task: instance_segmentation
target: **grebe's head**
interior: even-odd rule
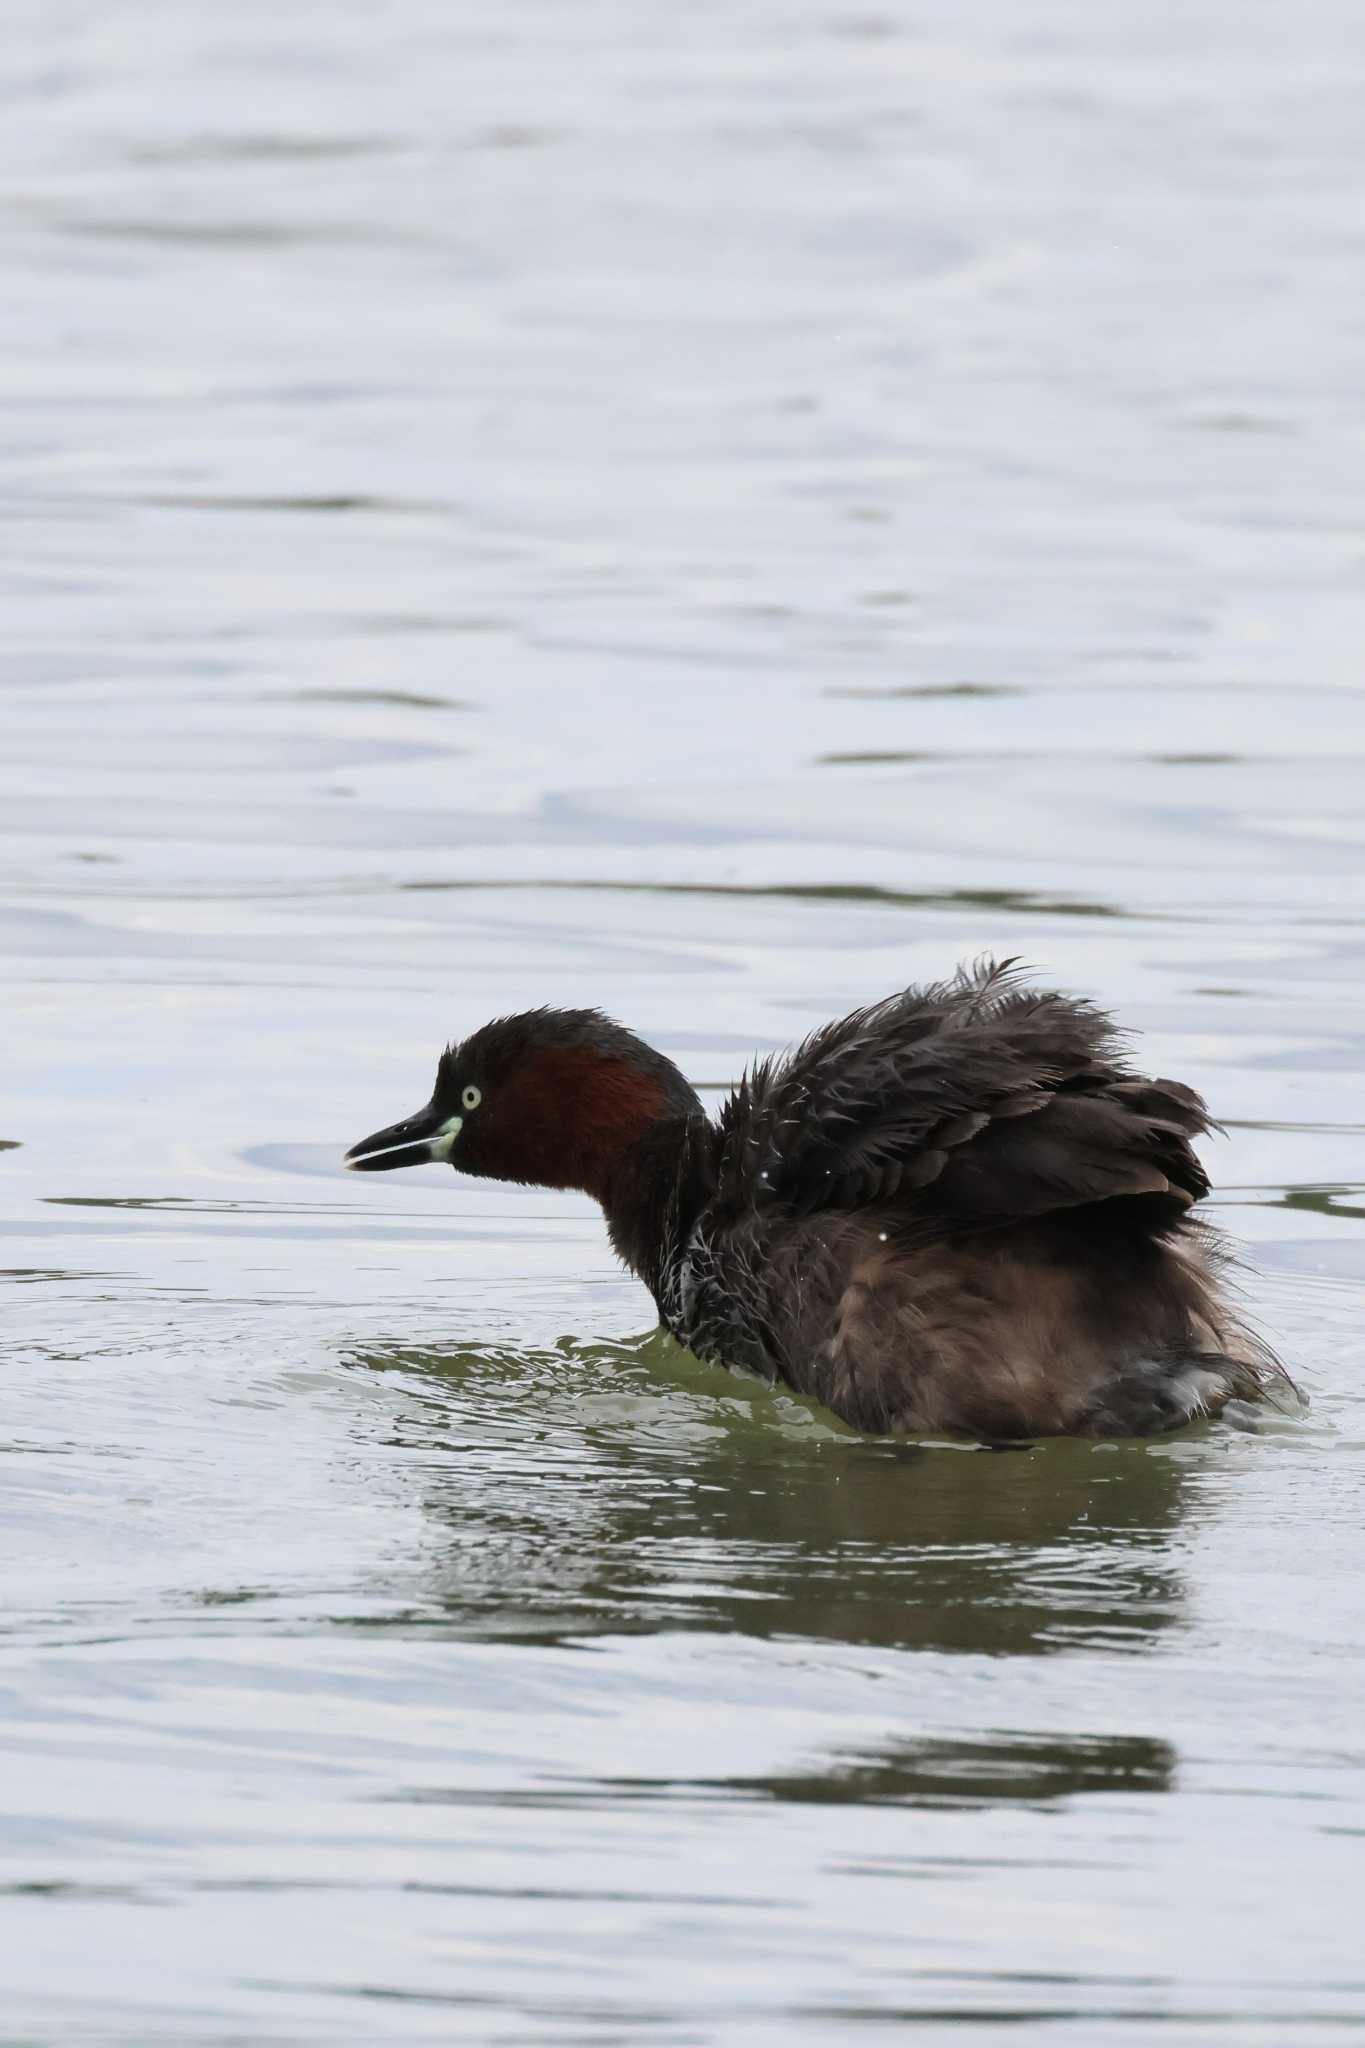
[[[597,1011],[544,1008],[494,1020],[441,1054],[431,1101],[417,1113],[362,1140],[346,1154],[346,1165],[356,1171],[381,1171],[439,1160],[472,1175],[558,1188],[577,1188],[602,1198],[616,1162],[664,1118],[699,1114],[702,1104],[677,1068],[638,1038]]]

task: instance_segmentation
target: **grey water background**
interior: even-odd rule
[[[707,3],[9,0],[0,47],[0,411],[3,1472],[0,1476],[0,2038],[13,2043],[840,2043],[918,2026],[927,2039],[1316,2043],[1365,2037],[1365,1632],[1360,1573],[1365,1437],[1363,1096],[1365,37],[1350,5]],[[500,1009],[596,1001],[648,1034],[709,1089],[826,1016],[990,948],[1117,1006],[1153,1068],[1193,1080],[1223,1118],[1216,1215],[1248,1247],[1247,1302],[1314,1397],[1309,1420],[1133,1445],[1052,1444],[1005,1456],[860,1441],[796,1399],[703,1368],[655,1336],[587,1201],[421,1174],[351,1181],[340,1149],[424,1099],[438,1044]]]

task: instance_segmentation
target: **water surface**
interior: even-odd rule
[[[1361,408],[1365,42],[1344,0],[1286,11],[971,1],[954,9],[403,0],[391,7],[15,0],[0,56],[6,296],[0,405],[0,934],[6,1017],[0,1196],[4,1313],[0,2038],[17,2043],[831,2043],[917,2024],[930,2039],[1324,2043],[1365,2034],[1359,1902],[1365,1827],[1360,1536],[1365,1485]],[[1307,1422],[997,1454],[862,1441],[796,1399],[702,1367],[657,1335],[587,1201],[420,1174],[349,1179],[342,1147],[423,1100],[440,1041],[525,1002],[598,1002],[657,1041],[707,1090],[828,1015],[984,950],[1015,954],[1118,1007],[1155,1067],[1201,1086],[1228,1128],[1210,1154],[1220,1220],[1248,1246],[1247,1303],[1314,1397]]]

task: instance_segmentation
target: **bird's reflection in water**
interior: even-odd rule
[[[797,1771],[718,1777],[578,1777],[564,1770],[523,1789],[472,1794],[466,1786],[423,1786],[404,1789],[405,1803],[462,1806],[486,1804],[541,1809],[634,1805],[686,1795],[702,1800],[957,1809],[1007,1805],[1052,1806],[1072,1796],[1100,1792],[1161,1792],[1170,1788],[1177,1758],[1166,1741],[1141,1735],[1004,1734],[955,1737],[906,1737],[893,1744],[841,1753]]]
[[[544,1643],[678,1630],[934,1653],[1035,1655],[1098,1647],[1139,1649],[1180,1613],[1183,1594],[1171,1551],[1188,1464],[1171,1446],[1052,1443],[1001,1453],[860,1439],[785,1394],[705,1368],[659,1337],[618,1345],[563,1343],[547,1350],[373,1348],[349,1353],[348,1364],[384,1376],[383,1444],[401,1484],[418,1498],[437,1536],[390,1590],[394,1624],[475,1638]],[[574,1778],[498,1792],[498,1803],[562,1805],[677,1797],[919,1807],[1048,1806],[1079,1793],[1165,1791],[1176,1766],[1169,1744],[1138,1734],[911,1731],[872,1749],[852,1743],[767,1777]],[[469,1788],[411,1788],[408,1798],[463,1804]]]
[[[1162,1791],[1170,1788],[1176,1756],[1166,1741],[1139,1735],[1014,1736],[923,1738],[875,1752],[858,1753],[835,1759],[824,1768],[758,1780],[730,1781],[727,1788],[796,1803],[970,1807],[1008,1803],[1045,1806],[1076,1794],[1100,1791]]]
[[[382,1406],[392,1457],[440,1534],[403,1586],[407,1618],[476,1635],[538,1640],[687,1628],[901,1649],[1032,1655],[1085,1646],[1137,1646],[1178,1615],[1183,1594],[1169,1539],[1179,1520],[1187,1463],[1171,1444],[1100,1445],[1059,1441],[1001,1453],[860,1439],[785,1394],[701,1366],[660,1337],[626,1345],[563,1343],[544,1351],[369,1349],[349,1354],[348,1363],[387,1375],[393,1394]]]

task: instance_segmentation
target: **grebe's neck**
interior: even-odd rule
[[[662,1296],[667,1273],[685,1248],[699,1213],[715,1190],[717,1133],[698,1102],[694,1111],[660,1117],[616,1157],[602,1192],[597,1195],[605,1214],[611,1243],[621,1258],[649,1288],[662,1312]]]

